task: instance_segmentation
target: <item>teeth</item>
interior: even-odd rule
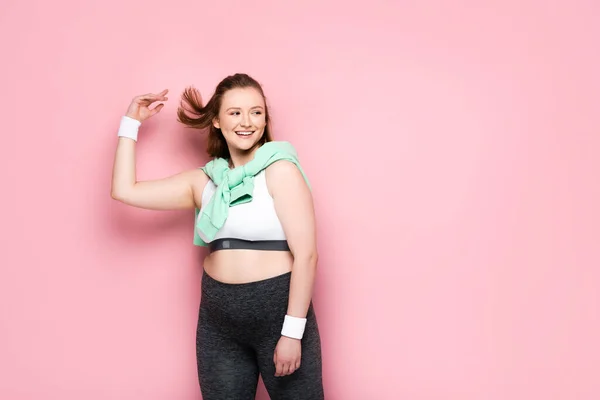
[[[245,136],[250,135],[253,133],[251,132],[235,132],[239,135],[243,135]]]

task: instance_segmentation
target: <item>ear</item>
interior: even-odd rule
[[[216,129],[220,129],[220,124],[218,118],[219,117],[214,117],[212,121],[213,125]]]

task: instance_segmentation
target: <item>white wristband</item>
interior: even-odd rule
[[[138,132],[141,122],[131,117],[123,116],[121,120],[118,133],[118,137],[124,137],[129,138],[135,141],[137,141]]]
[[[281,333],[284,337],[285,336],[297,339],[302,339],[307,319],[306,318],[302,318],[286,315],[284,319],[283,327]]]

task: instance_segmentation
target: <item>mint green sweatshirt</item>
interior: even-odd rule
[[[194,244],[200,246],[207,246],[198,233],[198,228],[212,242],[217,232],[224,224],[228,216],[229,207],[252,201],[254,176],[274,162],[281,160],[291,161],[298,167],[310,188],[310,184],[299,162],[296,150],[289,142],[279,141],[272,141],[264,144],[256,150],[254,159],[243,165],[230,170],[228,160],[221,158],[216,158],[209,162],[201,168],[216,185],[216,190],[210,201],[204,206],[201,214],[197,207],[195,212],[196,220],[194,235]]]

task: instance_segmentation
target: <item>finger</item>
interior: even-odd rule
[[[293,363],[289,364],[289,366],[288,373],[286,374],[290,375],[294,373],[296,369],[294,363]]]
[[[276,350],[274,353],[273,361],[275,366],[275,376],[279,376],[280,364],[278,363],[277,352]]]
[[[152,94],[153,98],[158,100],[163,101],[168,100],[168,97],[166,97],[167,92],[168,94],[168,89],[166,89],[156,94]]]
[[[282,376],[283,368],[283,364],[279,362],[276,365],[276,371],[275,376],[280,377],[278,376]]]
[[[155,93],[149,94],[155,98],[159,98],[164,99],[167,93],[168,93],[168,89],[164,89],[164,90],[158,93],[154,94]]]
[[[301,364],[301,362],[299,359],[295,364],[295,370],[299,369]]]
[[[292,367],[293,366],[289,363],[285,363],[287,364],[283,364],[283,369],[282,367],[283,374],[284,376],[293,373],[290,371]]]
[[[152,95],[154,96],[146,96],[136,100],[138,104],[143,105],[149,105],[157,101],[167,101],[168,99],[167,97],[163,96],[156,96]]]
[[[168,92],[168,89],[164,89],[164,90],[158,93],[146,93],[135,97],[137,98],[141,98],[156,97],[161,97],[165,96]]]
[[[159,112],[161,111],[164,106],[163,102],[151,110],[150,111],[150,115],[153,116]]]
[[[168,99],[165,95],[164,91],[158,94],[156,94],[150,93],[138,96],[134,99],[138,102],[150,102],[150,103],[154,101],[164,101]]]

